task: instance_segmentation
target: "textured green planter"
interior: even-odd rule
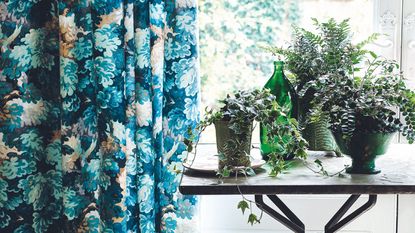
[[[370,133],[356,132],[349,140],[345,140],[342,134],[338,132],[333,132],[334,137],[342,153],[348,155],[352,160],[352,166],[346,170],[347,173],[356,174],[375,174],[380,173],[380,170],[377,170],[375,166],[375,159],[380,155],[384,154],[387,150],[394,133]]]
[[[250,154],[253,123],[248,124],[243,128],[241,130],[241,134],[235,134],[234,131],[229,128],[229,121],[217,121],[213,124],[215,125],[217,147],[218,153],[223,155],[223,159],[219,159],[219,170],[222,170],[225,166],[232,167],[248,167],[251,165],[249,156]]]
[[[303,98],[299,99],[298,109],[299,117],[299,122],[302,128],[303,128],[301,132],[303,137],[309,144],[309,150],[316,151],[334,151],[338,155],[340,155],[340,151],[332,134],[329,128],[329,116],[323,115],[319,121],[311,123],[306,124],[304,120],[308,117],[306,115],[310,108],[310,104],[312,93]]]

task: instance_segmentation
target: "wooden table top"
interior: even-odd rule
[[[240,194],[239,190],[244,194],[406,194],[415,193],[415,145],[397,144],[392,144],[385,155],[380,156],[376,161],[377,169],[383,170],[380,174],[372,175],[352,175],[345,173],[343,177],[336,176],[328,177],[317,174],[306,167],[302,161],[294,161],[291,167],[285,172],[277,177],[269,177],[264,169],[251,177],[245,177],[240,174],[236,180],[235,177],[225,178],[220,182],[216,176],[193,172],[188,170],[185,171],[179,188],[181,193],[185,194],[200,195],[227,195]],[[343,169],[345,165],[350,165],[351,161],[347,156],[339,157],[327,156],[327,153],[317,152],[310,152],[307,160],[310,165],[317,169],[313,162],[316,158],[322,161],[325,169],[330,173],[335,173]],[[217,149],[213,143],[209,145],[199,145],[197,157],[215,154]]]

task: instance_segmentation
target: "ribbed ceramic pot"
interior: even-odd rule
[[[309,144],[307,149],[314,151],[334,151],[338,155],[340,155],[340,152],[335,140],[329,128],[329,115],[322,115],[318,121],[314,122],[310,122],[306,123],[307,115],[312,107],[311,102],[313,98],[313,92],[309,92],[305,97],[299,98],[298,103],[298,120],[302,129],[301,132],[303,137]]]
[[[222,170],[225,166],[232,167],[249,167],[251,164],[249,154],[250,156],[252,134],[253,122],[240,129],[240,133],[236,134],[230,127],[229,121],[217,121],[213,124],[215,125],[216,135],[217,149],[219,154],[222,154],[224,159],[219,159],[219,170]]]
[[[386,153],[391,140],[395,133],[372,133],[358,132],[356,131],[351,138],[347,139],[344,138],[342,133],[337,132],[333,132],[334,137],[342,153],[348,156],[352,159],[352,166],[345,171],[352,174],[376,174],[382,172],[376,168],[375,163],[376,158],[381,155]]]

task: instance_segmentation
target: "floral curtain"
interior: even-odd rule
[[[178,191],[182,159],[187,155],[183,141],[189,129],[194,127],[198,120],[199,96],[197,10],[195,0],[9,0],[0,2],[0,44],[1,48],[0,73],[0,232],[195,232],[184,228],[191,220],[197,199],[192,196],[182,196]]]

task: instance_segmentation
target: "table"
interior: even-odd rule
[[[281,194],[350,194],[351,195],[325,226],[325,233],[332,233],[336,232],[374,206],[376,202],[378,194],[415,194],[415,147],[411,145],[397,144],[391,146],[386,154],[381,156],[377,161],[377,168],[382,170],[381,174],[371,175],[344,174],[342,177],[336,176],[331,177],[323,176],[314,172],[305,166],[304,162],[296,160],[285,173],[275,177],[269,177],[266,172],[260,171],[257,175],[250,177],[239,176],[237,180],[233,177],[224,179],[220,183],[217,177],[193,172],[186,170],[183,175],[179,189],[182,194],[201,195],[233,195],[246,194],[255,195],[255,202],[260,209],[296,233],[305,233],[305,226],[301,221],[277,195]],[[327,156],[327,153],[319,152],[309,152],[308,164],[312,164],[315,159],[322,161],[325,168],[329,173],[334,173],[343,169],[345,165],[352,163],[348,157]],[[346,213],[362,194],[368,194],[369,198],[367,202],[348,215]],[[202,156],[216,153],[215,145],[198,145],[198,156]],[[264,203],[264,197],[269,198],[275,206],[274,208]]]

